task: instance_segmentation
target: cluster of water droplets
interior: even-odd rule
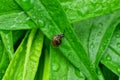
[[[118,48],[119,50],[120,48],[120,40],[119,42],[120,36],[120,32],[119,34],[120,29],[119,28],[115,36],[116,41],[118,38],[118,43],[117,41],[116,45]],[[118,74],[120,74],[120,68],[115,69],[117,70]]]
[[[120,33],[116,33],[116,37],[115,35],[116,41],[118,39],[119,40],[120,38]],[[119,41],[118,41],[116,45],[117,45],[118,48],[120,48],[120,41]]]

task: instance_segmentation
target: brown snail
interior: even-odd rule
[[[59,47],[58,46],[62,43],[62,38],[64,37],[64,33],[62,34],[60,34],[53,37],[52,42],[53,46]]]

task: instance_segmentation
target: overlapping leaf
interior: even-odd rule
[[[68,61],[61,52],[61,50],[60,52],[57,48],[55,51],[55,48],[51,46],[50,51],[50,66],[51,66],[50,70],[51,68],[50,72],[51,70],[50,76],[50,80],[85,80],[85,78],[83,74]]]
[[[113,35],[109,45],[106,51],[105,52],[105,53],[101,61],[105,66],[119,76],[120,76],[120,51],[119,53],[120,49],[120,44],[119,46],[120,40],[120,26],[118,26],[115,31]]]
[[[113,13],[102,16],[99,17],[93,20],[93,22],[92,26],[93,26],[91,30],[91,33],[89,39],[89,52],[91,60],[93,64],[98,65],[98,64],[100,60],[102,55],[106,49],[110,41],[112,35],[116,27],[120,21],[119,15],[116,15],[120,13],[120,10],[118,10],[114,12]]]
[[[12,40],[13,36],[12,38],[12,32],[10,31],[0,31],[0,32],[4,46],[8,54],[9,58],[10,61],[13,57],[14,52],[13,43],[13,38]]]
[[[41,54],[43,39],[43,34],[38,30],[39,31],[33,30],[32,30],[29,36],[29,38],[27,34],[26,36],[19,47],[18,48],[16,52],[15,53],[14,57],[10,63],[10,65],[9,65],[5,74],[3,78],[3,80],[18,80],[22,79],[24,80],[29,79],[33,80],[35,77],[35,73],[36,75],[39,59]]]
[[[118,0],[58,0],[61,2],[62,8],[63,6],[65,13],[66,11],[67,17],[68,17],[70,22],[74,22],[79,21],[81,20],[90,18],[95,17],[106,14],[107,13],[111,13],[111,12],[116,10],[119,9],[120,9],[120,1]]]
[[[76,32],[77,33],[79,38],[82,42],[87,52],[89,48],[89,51],[92,51],[88,54],[91,56],[95,56],[93,57],[95,58],[91,57],[91,61],[98,61],[93,65],[98,65],[98,64],[100,61],[101,57],[103,54],[103,53],[105,54],[102,59],[102,63],[114,72],[119,76],[119,64],[118,64],[119,62],[119,51],[116,51],[120,49],[118,48],[119,44],[119,26],[116,30],[118,31],[115,31],[115,35],[114,36],[113,33],[118,24],[120,20],[119,15],[117,15],[120,11],[118,10],[113,13],[101,16],[96,18],[90,19],[75,23],[74,26],[74,28]],[[110,41],[111,40],[111,42],[109,48],[108,45]],[[113,38],[111,39],[111,37],[113,34]],[[91,44],[90,43],[92,42],[93,43],[95,44]],[[88,44],[90,44],[90,45],[88,47]],[[104,47],[101,49],[99,48]],[[84,27],[84,28],[81,27],[85,26]],[[116,35],[117,37],[117,38],[115,37]],[[107,47],[107,52],[106,50]],[[91,30],[90,28],[91,26]],[[106,28],[106,30],[104,29]],[[101,35],[101,39],[100,37]],[[116,62],[117,60],[118,62]],[[104,31],[105,30],[105,33]],[[97,55],[99,56],[96,56]]]
[[[70,24],[68,22],[66,16],[61,7],[59,3],[55,0],[50,3],[49,2],[48,4],[49,0],[44,0],[38,1],[40,0],[29,2],[31,1],[24,1],[26,2],[19,0],[17,0],[18,4],[22,7],[31,18],[40,28],[46,36],[50,39],[57,34],[61,33],[65,30],[66,31],[65,34],[66,36],[63,41],[65,41],[62,44],[59,48],[63,53],[67,59],[71,61],[80,71],[81,69],[83,74],[84,73],[88,79],[92,80],[96,80],[97,78],[96,74],[95,72],[91,70],[90,65],[89,59],[88,56],[80,42],[72,29]],[[79,52],[77,51],[80,50]],[[39,15],[40,14],[42,15]],[[75,44],[77,45],[74,45]]]
[[[9,52],[8,54],[3,44],[2,40],[0,40],[0,80],[1,80],[7,68],[7,66],[8,66],[10,61],[9,60],[9,55],[8,57]]]
[[[107,0],[102,1],[98,0],[94,1],[90,0],[85,1],[81,0],[60,0],[62,6],[60,6],[60,3],[55,0],[52,1],[48,0],[39,0],[35,1],[29,0],[16,0],[19,4],[21,6],[19,7],[13,0],[1,0],[0,11],[0,29],[3,30],[16,30],[27,29],[40,28],[47,37],[51,40],[53,36],[54,36],[61,33],[65,30],[65,36],[62,41],[63,41],[59,48],[54,48],[51,54],[52,56],[56,55],[56,58],[51,58],[56,60],[55,63],[60,57],[64,61],[59,64],[66,64],[68,65],[64,66],[69,76],[65,73],[66,76],[63,77],[63,79],[73,79],[70,75],[74,75],[74,73],[71,73],[76,69],[71,66],[70,67],[68,71],[66,66],[70,65],[72,65],[67,63],[67,60],[63,58],[61,52],[62,52],[67,59],[75,66],[84,73],[86,77],[92,80],[98,80],[97,76],[98,76],[100,80],[104,80],[100,70],[99,71],[98,62],[99,63],[102,56],[103,55],[103,57],[101,61],[104,65],[119,76],[120,76],[119,51],[119,32],[118,27],[116,30],[112,38],[112,40],[111,37],[115,29],[117,24],[120,22],[119,15],[120,11],[119,10],[115,11],[115,10],[120,8],[120,1],[118,0],[111,0],[113,1]],[[30,53],[30,49],[35,49],[31,47],[33,39],[33,36],[28,38],[29,42],[21,43],[25,46],[21,45],[25,49],[27,49],[27,53],[23,50],[22,48],[22,52],[27,54],[20,54],[19,50],[19,57],[17,53],[15,56],[10,65],[4,77],[5,80],[10,76],[11,77],[10,79],[14,78],[16,80],[16,75],[18,78],[19,71],[21,75],[19,78],[26,79],[31,78],[29,79],[34,79],[37,67],[38,64],[36,64],[35,68],[34,68],[33,72],[29,69],[33,68],[33,64],[31,68],[32,61],[29,59]],[[1,79],[7,67],[9,61],[8,60],[8,55],[5,54],[8,53],[13,53],[13,44],[11,31],[4,31],[6,32],[1,31],[2,38],[4,44],[1,45],[0,49],[2,57],[0,59],[0,77]],[[74,30],[78,33],[78,37],[76,35],[68,22],[68,20],[72,23],[76,21],[98,16],[101,15],[112,12],[113,10],[114,11],[113,13],[102,16],[95,18],[86,20],[79,24],[81,26],[89,26],[85,28],[87,29],[81,27],[80,29]],[[53,74],[52,79],[57,78],[59,77],[57,77],[59,73],[55,74],[54,69],[56,69],[53,64]],[[47,75],[46,69],[47,71],[48,67],[45,67],[44,71],[44,80],[49,78],[45,78],[46,73]],[[14,66],[10,67],[15,61],[17,69],[18,70],[13,70]],[[17,63],[21,65],[25,60],[25,65],[21,67],[17,67]],[[53,51],[56,50],[61,50],[60,54],[55,54],[57,53]],[[97,66],[98,70],[96,70],[98,74],[94,72]],[[45,59],[45,65],[45,66],[48,64]],[[90,61],[90,59],[93,64],[91,67]],[[78,79],[75,74],[74,79]],[[25,10],[25,12],[20,8],[21,7]],[[19,35],[14,41],[15,40],[19,39]],[[8,42],[6,37],[4,36],[8,36]],[[104,56],[103,54],[105,50],[106,50],[105,54]],[[21,59],[21,55],[23,55],[22,58],[24,59]],[[61,7],[63,7],[64,11],[63,11]],[[18,60],[22,60],[19,63]],[[108,47],[109,41],[110,45]],[[27,48],[25,47],[26,45],[27,43]],[[20,58],[16,58],[16,55],[18,57]],[[37,57],[37,63],[38,63],[38,59]],[[80,71],[74,71],[78,73],[78,72]],[[67,17],[66,19],[66,15],[67,13]],[[90,54],[90,58],[89,60],[89,56]],[[48,59],[48,55],[47,57],[46,59]],[[33,74],[31,77],[31,73]],[[65,10],[66,14],[64,13]],[[11,59],[10,55],[9,58]],[[8,35],[5,34],[8,33]],[[79,36],[80,33],[81,36]],[[79,40],[80,38],[81,42]],[[4,45],[3,49],[2,47]],[[60,70],[62,70],[61,67]],[[10,73],[10,75],[7,74]],[[8,4],[6,5],[3,4]],[[65,61],[66,63],[63,62]],[[22,70],[23,72],[20,71]],[[59,76],[60,77],[63,75]]]

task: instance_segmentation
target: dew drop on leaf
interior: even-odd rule
[[[90,69],[93,73],[95,70],[95,65],[92,63],[90,66]]]
[[[116,34],[116,38],[120,38],[120,34]]]
[[[33,19],[36,19],[36,16],[33,16]]]
[[[112,60],[111,56],[109,55],[107,55],[106,58],[107,62],[108,61]]]
[[[99,23],[98,27],[103,27],[103,24],[101,23]]]
[[[38,20],[38,24],[41,28],[42,27],[44,26],[44,22],[42,20]]]
[[[97,36],[101,36],[102,32],[103,31],[99,31],[97,34]]]
[[[28,17],[27,16],[26,21],[30,20],[30,17]]]
[[[93,41],[90,45],[90,48],[93,49],[94,48],[94,44]]]
[[[59,70],[60,66],[58,63],[54,63],[52,66],[52,70],[56,72]]]
[[[12,24],[11,28],[15,28],[17,26],[13,25]]]
[[[97,74],[100,75],[101,75],[101,73],[98,69]]]
[[[22,15],[23,13],[24,15],[24,11],[22,11],[18,13],[18,16]]]
[[[120,49],[120,41],[118,44],[117,42],[117,47],[119,47]]]
[[[84,76],[79,70],[75,70],[75,72],[76,76],[80,77],[80,78]]]

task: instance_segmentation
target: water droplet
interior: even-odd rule
[[[80,77],[80,78],[84,76],[79,70],[75,69],[75,72],[76,76]]]
[[[109,60],[113,60],[112,59],[110,55],[107,55],[106,58],[106,60],[111,61]]]
[[[38,9],[38,11],[41,11],[41,9]]]
[[[120,38],[120,34],[116,34],[116,38]]]
[[[82,16],[86,15],[89,11],[87,6],[83,6],[85,7],[82,7],[82,9],[79,9],[79,10],[82,15]]]
[[[99,23],[98,27],[103,27],[103,24],[101,23]]]
[[[99,31],[97,34],[97,36],[101,36],[102,32],[103,31]]]
[[[33,16],[33,19],[37,18],[35,17],[37,16]]]
[[[30,17],[28,17],[27,16],[26,21],[30,20]]]
[[[14,28],[17,26],[13,25],[10,27]]]
[[[19,5],[23,6],[24,10],[28,11],[29,10],[34,7],[34,0],[22,0],[21,4]]]
[[[101,46],[100,50],[104,50],[109,41],[109,39],[106,39],[103,43],[102,48]]]
[[[118,44],[117,42],[117,47],[119,47],[120,49],[120,41]]]
[[[41,28],[42,27],[44,26],[44,22],[42,20],[38,20],[38,24]]]
[[[100,75],[101,75],[101,73],[98,69],[97,74]]]
[[[71,30],[68,31],[70,32],[68,33],[73,34],[73,31]]]
[[[17,14],[20,15],[24,14],[24,11],[21,11],[21,12]]]
[[[54,63],[52,66],[52,70],[54,71],[58,71],[60,67],[58,63]]]
[[[95,66],[93,62],[90,66],[91,71],[94,72],[95,70]]]
[[[93,49],[94,48],[94,44],[93,41],[90,45],[90,48]]]

